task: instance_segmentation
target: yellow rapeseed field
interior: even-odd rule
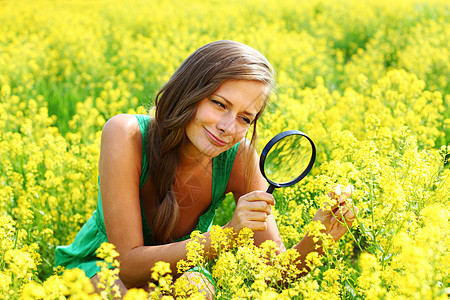
[[[107,120],[118,113],[148,113],[157,91],[186,57],[198,47],[217,39],[230,39],[245,43],[261,51],[275,67],[278,87],[259,125],[259,151],[274,134],[294,128],[306,133],[317,143],[317,161],[310,175],[296,186],[275,191],[277,202],[275,214],[286,247],[296,244],[308,230],[325,244],[325,255],[311,254],[306,259],[311,270],[305,277],[295,279],[299,271],[291,262],[298,257],[296,251],[274,256],[275,246],[268,241],[258,248],[252,244],[249,231],[243,230],[233,246],[226,241],[229,232],[215,225],[212,232],[213,247],[220,253],[214,261],[205,261],[200,235],[194,231],[187,259],[179,263],[178,268],[185,271],[195,265],[209,269],[217,285],[216,299],[447,299],[450,292],[450,90],[448,83],[450,72],[450,4],[444,0],[340,0],[271,0],[187,1],[137,0],[123,1],[89,0],[0,0],[0,299],[115,299],[117,287],[113,284],[119,270],[104,265],[100,276],[104,291],[100,294],[93,293],[94,288],[81,270],[62,270],[54,268],[55,246],[69,244],[95,209],[98,190],[98,160],[101,129]],[[326,192],[338,184],[355,186],[352,199],[360,210],[354,226],[338,243],[320,234],[320,224],[309,222],[327,197]],[[151,267],[153,292],[135,289],[126,294],[126,299],[144,299],[203,298],[199,290],[182,280],[174,281],[166,262]],[[114,266],[118,254],[112,244],[104,244],[97,254]],[[228,197],[217,215],[216,224],[222,224],[231,214],[234,202]]]

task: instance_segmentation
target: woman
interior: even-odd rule
[[[155,102],[156,110],[154,119],[148,116],[118,115],[109,120],[104,127],[102,134],[99,168],[100,190],[97,209],[70,246],[58,247],[56,251],[56,263],[68,268],[79,267],[95,282],[97,271],[95,251],[103,241],[113,243],[120,256],[120,286],[124,292],[126,288],[146,286],[150,276],[150,268],[158,261],[170,262],[173,274],[177,274],[176,263],[186,257],[186,247],[190,233],[196,229],[200,230],[206,239],[205,252],[209,250],[209,229],[216,209],[226,193],[232,192],[236,200],[236,207],[233,217],[224,227],[231,227],[236,233],[246,226],[254,231],[254,240],[257,245],[268,239],[275,241],[281,252],[285,250],[272,213],[273,196],[265,192],[267,185],[257,167],[258,157],[253,147],[256,134],[256,123],[265,106],[274,84],[272,67],[262,54],[248,46],[232,41],[217,41],[201,47],[185,60],[158,94]],[[334,219],[329,211],[319,210],[315,218],[325,225],[325,232],[330,234],[337,240],[348,230]],[[316,251],[312,237],[306,236],[295,247],[304,258],[310,251]],[[340,211],[350,227],[354,216],[347,206]],[[249,143],[245,137],[251,125],[254,133]]]

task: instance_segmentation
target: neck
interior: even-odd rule
[[[209,166],[212,162],[212,158],[204,155],[200,153],[194,153],[185,148],[186,147],[181,146],[178,151],[178,167],[181,168],[190,168],[200,166]]]

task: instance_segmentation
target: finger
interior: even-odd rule
[[[324,202],[324,208],[329,209],[332,211],[334,211],[340,204],[343,200],[340,195],[335,194],[334,192],[331,192],[327,194],[330,199],[329,201]]]
[[[262,211],[267,215],[273,214],[272,213],[272,207],[271,205],[264,202],[262,204],[261,202],[260,209],[258,209],[258,211]]]
[[[337,200],[338,205],[341,206],[345,204],[346,198],[346,197],[342,195],[338,197]]]
[[[339,210],[338,208],[334,214],[334,218],[335,217],[337,221],[342,222],[343,222],[343,217],[347,211],[347,209],[339,208]]]
[[[253,191],[249,193],[242,196],[240,199],[244,199],[248,201],[264,201],[269,204],[271,205],[275,205],[275,200],[272,194],[268,193],[264,191]]]
[[[352,227],[353,223],[356,219],[356,216],[350,211],[349,211],[343,216],[345,217],[345,221],[347,225],[349,228]]]
[[[333,224],[337,221],[336,217],[333,215],[330,219],[330,223]]]
[[[254,231],[265,231],[267,228],[267,222],[265,221],[255,221],[249,220],[242,224],[246,227]]]
[[[253,221],[267,221],[268,214],[266,212],[258,211],[252,211],[248,212],[247,216],[246,216],[248,220]]]
[[[324,202],[322,208],[323,208],[327,210],[334,211],[338,208],[340,203],[339,203],[338,199],[331,199],[328,201]]]
[[[352,199],[347,197],[348,196],[342,196],[342,202],[340,202],[340,206],[343,207],[344,207],[352,211],[355,211],[355,206]]]
[[[345,207],[346,209],[351,211],[352,213],[352,214],[356,215],[359,211],[358,209],[353,202],[352,199],[348,198],[350,199],[346,199],[345,203],[341,206],[344,208]]]
[[[339,204],[339,202],[337,198],[330,198],[329,200],[324,202],[322,208],[322,209],[330,211],[334,211],[338,208]]]
[[[239,203],[239,209],[241,210],[254,211],[259,211],[264,212],[269,215],[270,214],[272,213],[272,206],[266,202],[264,201],[248,201],[244,200]]]
[[[339,208],[342,210],[343,209],[350,209],[348,208],[352,206],[351,200],[350,199],[346,199],[345,196],[341,197],[340,196],[339,202],[340,200],[339,204]]]
[[[354,213],[350,210],[347,210],[343,215],[343,217],[347,220],[348,220],[352,221],[356,219],[356,217]]]
[[[243,224],[246,220],[259,221],[265,221],[270,214],[263,210],[261,211],[252,210],[244,209],[240,209],[237,214],[237,215]]]
[[[334,212],[339,208],[340,204],[339,199],[336,199],[332,202],[330,202],[330,210]]]
[[[342,223],[345,219],[350,218],[356,218],[356,216],[354,214],[355,208],[353,205],[349,205],[346,203],[338,208],[335,213],[337,219],[338,218]]]

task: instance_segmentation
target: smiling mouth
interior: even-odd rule
[[[210,139],[215,145],[220,146],[225,146],[227,143],[224,141],[218,138],[205,128],[205,130]]]

